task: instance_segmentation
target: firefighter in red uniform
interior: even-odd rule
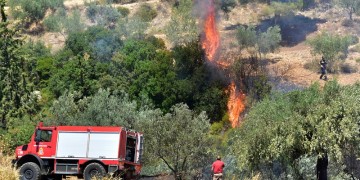
[[[223,169],[225,166],[223,161],[221,161],[221,157],[219,156],[217,156],[217,160],[212,164],[213,180],[223,180]]]

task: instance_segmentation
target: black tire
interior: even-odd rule
[[[95,177],[98,179],[100,179],[106,175],[106,173],[105,168],[101,165],[97,163],[91,163],[85,167],[83,174],[85,180],[90,180]]]
[[[20,168],[19,172],[20,176],[20,180],[39,180],[41,179],[41,175],[40,168],[36,163],[32,162],[26,162],[28,163],[24,163]]]

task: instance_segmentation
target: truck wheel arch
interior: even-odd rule
[[[24,164],[28,162],[33,162],[37,164],[40,168],[40,170],[43,170],[43,165],[44,163],[42,159],[36,155],[32,154],[28,154],[26,155],[21,157],[16,163],[16,167],[17,169],[21,167]]]
[[[96,162],[91,162],[93,163],[88,164],[85,168],[83,172],[83,175],[85,180],[89,180],[94,179],[92,178],[95,177],[93,176],[101,178],[105,176],[107,172],[106,171],[104,166],[103,165]],[[95,171],[96,175],[92,173],[94,173]],[[99,178],[95,178],[97,179]]]
[[[88,161],[87,161],[83,164],[81,166],[81,173],[83,173],[85,169],[89,164],[93,163],[97,163],[104,167],[104,168],[107,174],[107,165],[106,165],[102,162],[98,160],[90,160]]]

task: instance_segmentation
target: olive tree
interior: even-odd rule
[[[275,163],[282,164],[283,172],[292,172],[296,179],[300,179],[306,175],[300,171],[299,160],[305,156],[309,157],[314,156],[318,158],[315,166],[318,179],[322,179],[327,177],[328,163],[344,164],[344,158],[347,154],[349,149],[354,149],[354,152],[359,152],[360,108],[357,104],[360,102],[360,84],[342,87],[334,81],[331,81],[326,84],[322,91],[318,85],[314,85],[309,88],[302,91],[296,91],[267,98],[252,108],[241,127],[238,130],[233,137],[232,146],[233,153],[238,157],[239,166],[242,170],[253,171],[259,171],[264,167],[271,168]],[[344,168],[338,165],[338,169]]]
[[[167,36],[174,45],[183,45],[187,43],[189,43],[197,39],[198,37],[199,31],[198,26],[196,23],[196,19],[193,15],[192,13],[193,1],[189,0],[186,0],[178,2],[180,3],[178,7],[174,7],[172,11],[171,18],[171,19],[165,30],[165,32]]]
[[[360,11],[360,1],[356,0],[335,0],[337,1],[333,1],[341,7],[345,9],[345,12],[346,10],[349,16],[349,18],[352,22],[353,18],[353,14],[355,13],[359,13]]]
[[[170,112],[160,117],[147,120],[148,127],[143,130],[146,135],[147,140],[146,149],[151,152],[151,157],[162,160],[173,173],[176,179],[189,179],[187,176],[190,170],[193,170],[202,165],[203,161],[207,156],[207,149],[206,151],[207,141],[206,136],[210,126],[208,118],[204,112],[197,114],[193,111],[189,109],[187,105],[183,104],[178,104],[173,106]]]
[[[240,52],[244,49],[248,50],[249,54],[253,55],[251,56],[256,56],[256,51],[261,58],[262,53],[263,54],[265,55],[276,50],[280,47],[281,38],[281,34],[280,32],[281,30],[279,26],[270,27],[264,32],[257,32],[254,27],[250,26],[248,27],[240,26],[237,31],[236,35],[238,42],[240,46]],[[251,50],[254,49],[253,51]]]
[[[44,18],[47,10],[54,10],[57,8],[65,6],[63,4],[64,0],[36,0],[38,1],[30,0],[11,0],[13,1],[9,1],[9,3],[11,10],[12,14],[15,18],[23,20],[27,20],[29,22],[38,22]]]
[[[348,49],[352,42],[352,40],[350,36],[346,36],[336,35],[328,33],[325,32],[320,34],[313,38],[309,40],[308,39],[308,44],[311,46],[313,55],[314,54],[321,55],[328,61],[329,65],[329,70],[333,71],[337,71],[337,68],[336,63],[337,63],[339,59],[343,59],[347,56],[348,52]]]

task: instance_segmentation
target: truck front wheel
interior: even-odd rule
[[[41,175],[40,171],[40,167],[35,163],[33,162],[27,162],[21,166],[19,171],[20,175],[20,179],[23,180],[40,180]]]
[[[104,177],[106,173],[105,168],[101,165],[97,163],[92,163],[88,165],[87,165],[85,169],[84,168],[84,172],[83,175],[85,180],[90,180],[95,177],[98,178]]]

